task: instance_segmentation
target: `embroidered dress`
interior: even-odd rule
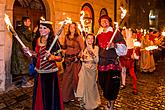
[[[155,67],[155,63],[153,55],[153,53],[154,52],[145,50],[145,46],[146,47],[153,45],[153,42],[150,40],[145,39],[145,41],[143,38],[142,43],[142,47],[140,47],[144,50],[142,52],[141,50],[140,63],[140,71],[145,72],[153,72],[156,68]]]
[[[64,106],[63,105],[61,91],[59,85],[58,77],[57,73],[58,69],[56,65],[55,61],[49,61],[46,59],[45,61],[44,59],[46,51],[46,46],[39,46],[39,44],[37,44],[36,47],[36,52],[38,56],[37,57],[36,69],[37,73],[35,77],[34,85],[33,102],[32,110],[64,110]],[[54,47],[56,51],[60,49],[58,44],[56,43]]]
[[[79,73],[79,80],[77,90],[77,97],[82,97],[83,99],[85,109],[93,109],[97,107],[98,107],[99,104],[101,104],[100,97],[97,84],[96,81],[97,71],[98,55],[98,48],[96,45],[95,48],[90,48],[90,49],[94,54],[95,57],[93,59],[90,55],[87,50],[86,48],[83,53],[84,53],[84,54],[87,58],[82,61],[82,65],[81,69]]]

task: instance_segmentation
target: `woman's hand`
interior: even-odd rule
[[[53,55],[48,51],[45,51],[48,53],[46,55],[49,61],[56,60],[57,61],[61,61],[62,60],[61,56],[57,56]]]
[[[87,59],[87,56],[86,55],[82,55],[81,59],[82,57],[82,61],[83,60]]]
[[[56,56],[51,54],[49,58],[47,59],[50,61],[54,60],[57,61],[61,61],[62,60],[61,56]]]

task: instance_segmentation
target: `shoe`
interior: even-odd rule
[[[22,88],[33,87],[33,84],[32,84],[28,82],[26,84],[22,84],[21,88],[22,86]]]
[[[122,90],[126,88],[126,86],[122,84],[120,87],[120,90]]]
[[[135,95],[139,94],[138,93],[138,92],[135,88],[132,93]]]

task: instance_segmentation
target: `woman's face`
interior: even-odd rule
[[[39,30],[41,36],[46,36],[50,33],[50,29],[43,25],[40,25]]]
[[[106,19],[102,18],[101,21],[101,25],[104,29],[105,28],[110,26],[109,20],[108,22],[108,19]]]
[[[88,35],[86,41],[87,39],[87,43],[90,45],[92,45],[94,41],[93,36],[92,35]]]
[[[73,33],[74,33],[76,28],[75,24],[71,24],[70,27],[70,32]]]

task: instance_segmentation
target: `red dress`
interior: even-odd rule
[[[46,46],[39,46],[37,43],[36,48],[37,58],[36,69],[36,73],[37,73],[35,77],[34,85],[33,96],[32,110],[64,110],[64,109],[61,92],[59,84],[58,77],[57,73],[58,69],[56,65],[55,61],[49,61],[46,59],[45,61],[44,59],[46,51]],[[56,43],[52,52],[54,52],[60,49],[58,44]]]

